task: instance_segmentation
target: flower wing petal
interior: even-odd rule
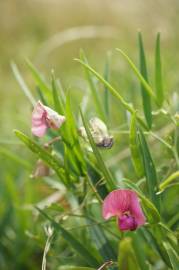
[[[130,203],[130,195],[129,190],[115,190],[108,194],[103,203],[103,215],[104,219],[108,219],[113,216],[117,216],[120,217],[121,215],[122,214],[128,211],[129,211]]]

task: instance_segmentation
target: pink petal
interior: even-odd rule
[[[31,130],[34,135],[40,137],[41,137],[45,134],[48,127],[47,123],[46,122],[46,116],[47,114],[45,109],[43,105],[40,101],[38,101],[32,113],[32,126]]]
[[[38,127],[33,126],[31,129],[31,131],[35,136],[39,137],[43,137],[45,134],[47,130],[47,126],[45,125],[41,125]]]
[[[118,217],[123,213],[127,212],[129,210],[130,204],[130,190],[115,190],[111,192],[110,192],[103,202],[103,215],[104,219],[108,219],[113,216],[118,216]]]
[[[145,217],[142,211],[137,194],[134,191],[126,189],[120,190],[115,190],[108,194],[103,203],[103,215],[104,219],[108,219],[113,216],[115,216],[119,217],[119,222],[122,217],[122,228],[128,228],[130,229],[135,227],[135,224],[137,224],[137,228],[145,223]],[[133,221],[135,223],[132,223],[132,219]]]
[[[131,194],[130,199],[131,197],[130,208],[130,214],[131,212],[132,216],[134,216],[137,223],[138,227],[144,224],[146,220],[141,207],[139,201],[138,197],[136,193],[132,191]]]

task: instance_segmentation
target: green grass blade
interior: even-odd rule
[[[157,100],[159,107],[163,107],[162,106],[164,99],[163,83],[162,80],[162,67],[161,63],[160,48],[160,33],[158,33],[157,36],[156,40],[155,55],[155,80],[156,94]]]
[[[142,131],[140,129],[139,132],[139,138],[141,150],[143,161],[144,168],[146,179],[147,187],[149,195],[151,200],[156,206],[159,210],[159,196],[156,195],[156,194],[158,190],[158,183],[156,169],[151,155],[145,138]]]
[[[164,242],[163,244],[168,254],[170,260],[171,266],[172,264],[172,269],[174,270],[178,270],[179,268],[179,257],[178,255],[172,247],[168,242]]]
[[[36,84],[43,93],[50,103],[51,103],[52,99],[51,90],[50,88],[44,80],[39,72],[33,64],[28,60],[26,60],[26,62],[30,70]]]
[[[98,78],[101,83],[103,83],[103,84],[106,88],[107,89],[111,92],[111,94],[119,100],[125,109],[131,113],[135,113],[136,110],[134,109],[132,105],[124,100],[124,99],[112,85],[107,81],[97,72],[90,66],[84,62],[78,59],[74,59],[77,61],[87,69]],[[145,129],[149,129],[148,128],[141,117],[137,115],[137,119],[140,123]]]
[[[132,239],[128,237],[126,237],[121,240],[119,244],[119,251],[118,262],[118,266],[120,270],[125,269],[131,269],[140,270],[140,268],[136,257],[132,246]]]
[[[141,89],[143,105],[144,114],[149,128],[150,129],[152,125],[152,116],[151,101],[149,93],[147,92],[146,91],[143,84],[141,82]],[[139,51],[139,56],[140,70],[141,74],[146,81],[147,83],[148,81],[147,69],[145,53],[143,43],[142,37],[141,33],[138,33]]]
[[[179,171],[177,171],[175,172],[168,177],[167,176],[167,180],[166,178],[159,186],[159,190],[162,191],[166,189],[175,179],[176,181],[176,178],[179,178]]]
[[[55,171],[59,177],[64,183],[65,185],[64,176],[64,170],[62,166],[60,164],[59,160],[52,156],[50,153],[40,146],[35,142],[28,137],[28,136],[17,130],[14,130],[15,135],[33,152],[38,155],[39,158],[41,159]]]
[[[105,119],[104,111],[101,103],[100,100],[98,92],[92,76],[88,69],[85,68],[86,77],[93,97],[96,109],[101,119],[104,121]],[[83,51],[82,50],[80,54],[80,58],[84,63],[88,64],[88,61]]]
[[[15,77],[20,86],[21,90],[23,91],[25,95],[29,100],[33,106],[36,104],[36,100],[35,99],[31,93],[31,92],[25,82],[21,75],[19,70],[16,64],[15,63],[11,63],[11,67]]]
[[[93,152],[95,156],[102,173],[106,181],[108,188],[111,190],[115,189],[115,185],[111,175],[108,169],[104,163],[104,162],[100,153],[96,146],[89,129],[87,122],[86,122],[82,113],[80,109],[80,111],[81,117],[89,140],[91,146],[93,150]]]
[[[64,113],[64,105],[62,101],[62,99],[63,98],[59,97],[57,89],[58,89],[58,88],[55,77],[53,71],[52,73],[51,84],[52,84],[53,100],[55,109],[58,113],[63,115]]]
[[[139,141],[137,133],[136,120],[136,114],[133,114],[131,117],[130,131],[129,138],[129,144],[131,153],[132,161],[134,168],[138,177],[142,177],[144,174],[144,170],[142,161],[141,156],[141,154],[139,146]]]
[[[144,88],[149,95],[156,101],[156,97],[151,87],[141,74],[135,65],[132,61],[121,49],[117,49],[117,51],[121,53],[127,61],[138,78],[141,83],[144,87]]]
[[[110,112],[109,101],[109,91],[107,87],[105,85],[104,88],[104,107],[107,120],[109,117]],[[104,77],[105,81],[109,82],[109,75],[110,71],[109,70],[109,57],[107,54],[106,64],[105,62]]]
[[[101,264],[100,263],[90,252],[85,246],[85,243],[83,244],[76,239],[75,237],[59,224],[56,222],[42,210],[38,208],[37,209],[47,220],[51,221],[52,224],[55,229],[61,232],[62,237],[68,242],[75,251],[79,253],[80,256],[82,256],[88,265],[93,267],[97,267]]]
[[[145,250],[144,249],[141,253],[141,245],[145,243],[144,242],[143,243],[139,233],[138,232],[137,230],[135,233],[131,233],[132,240],[132,244],[137,260],[141,270],[149,270],[149,266],[146,261],[147,261],[146,254]]]

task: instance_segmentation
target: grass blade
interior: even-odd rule
[[[130,147],[130,148],[132,160],[133,165],[137,175],[139,176],[137,177],[142,177],[144,174],[144,170],[142,161],[141,156],[141,154],[139,146],[139,141],[137,133],[136,120],[136,114],[133,114],[131,118],[130,131],[129,137],[130,143],[129,141]]]
[[[90,87],[91,92],[93,96],[94,101],[96,108],[96,109],[99,114],[101,119],[104,120],[105,120],[105,117],[101,102],[100,101],[100,100],[97,89],[92,76],[88,69],[85,68],[86,77]],[[88,62],[86,57],[83,51],[82,50],[80,54],[80,58],[84,63],[88,64]]]
[[[159,107],[163,107],[162,106],[164,99],[163,85],[162,78],[162,68],[161,64],[160,47],[160,33],[158,33],[157,36],[156,40],[155,55],[155,80],[156,94],[157,100]]]
[[[149,93],[147,92],[146,91],[142,83],[141,84],[141,89],[143,105],[144,114],[149,128],[150,129],[152,125],[152,116],[151,101]],[[139,56],[140,70],[141,74],[146,81],[147,82],[148,82],[147,69],[145,53],[143,44],[142,37],[141,33],[138,33],[139,51]]]
[[[110,114],[109,108],[110,110],[109,105],[109,91],[107,87],[105,85],[104,87],[104,106],[106,117],[109,118],[109,112]],[[105,64],[104,74],[104,78],[108,83],[109,81],[109,55],[107,55],[106,63]]]
[[[156,101],[156,97],[151,87],[141,74],[135,65],[132,61],[121,49],[117,49],[117,51],[121,53],[127,61],[136,75],[146,91],[146,93],[147,91],[149,95]]]
[[[52,75],[51,81],[52,87],[53,97],[54,105],[55,109],[58,113],[63,115],[64,113],[64,105],[62,101],[62,99],[63,98],[59,97],[57,90],[58,88],[55,77],[53,71],[52,73],[51,77]]]
[[[88,249],[86,249],[85,245],[84,245],[81,243],[70,233],[59,224],[56,222],[42,210],[38,208],[36,208],[47,220],[51,221],[52,224],[55,229],[61,232],[62,237],[69,243],[74,250],[79,253],[79,255],[83,257],[87,264],[88,265],[94,267],[98,267],[100,264],[100,262],[90,253]]]
[[[176,172],[172,174],[159,185],[159,190],[162,191],[166,189],[171,183],[172,182],[177,178],[179,177],[179,171],[176,171]]]
[[[24,80],[21,75],[19,70],[16,64],[15,63],[11,63],[11,67],[15,77],[20,86],[22,90],[33,106],[36,104],[36,100],[35,99],[31,93],[31,92],[27,86]]]
[[[78,59],[74,59],[77,61],[81,64],[99,79],[100,82],[103,83],[107,90],[108,89],[111,93],[111,94],[119,100],[125,109],[131,113],[135,113],[135,110],[132,105],[124,100],[124,99],[112,85],[108,82],[97,72],[90,66],[84,62]],[[148,128],[141,117],[137,115],[137,119],[140,123],[145,129],[149,129]]]
[[[179,257],[178,255],[172,247],[168,242],[164,242],[163,244],[168,254],[170,260],[171,266],[172,264],[172,269],[174,270],[178,270],[179,266]]]
[[[30,70],[36,84],[42,92],[44,92],[45,97],[46,95],[47,101],[48,99],[50,104],[52,99],[51,90],[47,84],[46,84],[41,75],[39,72],[32,63],[28,60],[26,60],[26,62]]]
[[[142,155],[144,168],[146,177],[147,187],[151,201],[155,204],[158,209],[159,209],[159,196],[155,195],[158,190],[158,183],[156,170],[152,157],[150,153],[149,148],[146,141],[142,131],[140,129],[139,131],[139,138]]]

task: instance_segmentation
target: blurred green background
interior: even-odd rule
[[[179,83],[178,69],[179,63],[178,44],[179,40],[178,33],[179,20],[178,22],[179,0],[154,0],[148,1],[138,0],[67,0],[0,0],[0,117],[0,238],[0,269],[39,269],[45,240],[45,236],[36,223],[29,210],[31,203],[38,202],[51,192],[42,181],[31,180],[29,176],[35,163],[35,157],[18,142],[13,133],[13,129],[16,128],[30,134],[31,118],[31,112],[32,108],[28,100],[24,95],[15,79],[10,65],[12,61],[16,63],[33,94],[36,95],[35,85],[25,62],[26,58],[30,59],[35,66],[50,80],[50,70],[54,68],[56,76],[60,78],[65,87],[70,90],[75,98],[80,101],[80,98],[86,90],[86,85],[82,68],[73,59],[79,56],[80,48],[84,49],[92,66],[102,71],[106,58],[107,52],[111,52],[111,64],[112,79],[116,85],[123,89],[125,94],[133,97],[134,93],[126,94],[126,88],[131,89],[138,85],[127,65],[115,51],[116,47],[123,49],[137,64],[137,30],[142,30],[149,63],[149,71],[153,68],[150,64],[154,59],[153,52],[156,33],[161,31],[162,54],[165,82],[165,87],[169,92],[178,89]],[[118,124],[123,124],[119,119]],[[18,158],[12,154],[18,154]]]

